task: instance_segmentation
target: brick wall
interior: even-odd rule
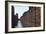
[[[30,8],[29,6],[29,9],[26,13],[25,11],[23,15],[20,19],[23,26],[24,27],[36,27],[40,26],[40,16],[41,12],[40,11],[40,7],[32,7]]]

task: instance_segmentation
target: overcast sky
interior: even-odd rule
[[[27,6],[13,6],[15,7],[15,11],[14,14],[16,15],[17,12],[18,14],[18,18],[20,18],[23,14],[24,12],[29,10],[29,7]]]

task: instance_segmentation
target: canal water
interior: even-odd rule
[[[18,20],[18,24],[17,24],[16,28],[22,28],[23,27],[20,20]]]

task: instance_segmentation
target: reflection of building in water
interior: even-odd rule
[[[14,14],[14,6],[12,6],[12,28],[13,28],[17,25],[18,21],[18,15],[17,12],[15,16]]]
[[[23,17],[22,15],[20,19],[23,26],[24,27],[36,27],[40,26],[40,7],[29,7],[29,10],[26,12],[24,12]]]

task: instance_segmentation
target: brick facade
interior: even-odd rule
[[[29,7],[29,10],[26,12],[24,12],[23,17],[22,15],[20,19],[23,26],[24,27],[39,27],[41,22],[40,21],[41,17],[40,13],[41,15],[40,8],[41,7]]]

